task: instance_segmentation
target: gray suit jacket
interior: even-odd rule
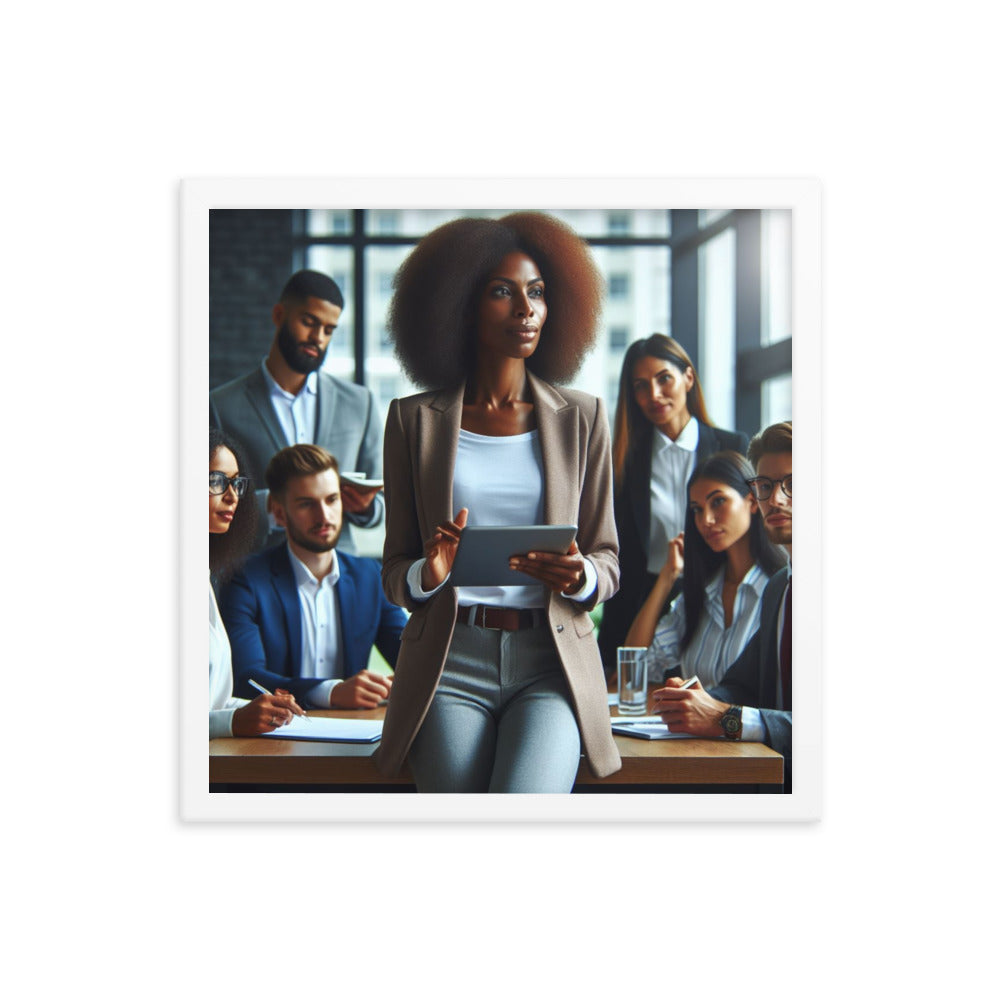
[[[708,691],[712,696],[727,703],[760,708],[766,731],[765,743],[785,757],[785,792],[791,792],[792,762],[792,717],[791,706],[786,707],[780,704],[779,671],[779,657],[777,627],[789,574],[788,567],[783,567],[770,579],[762,597],[759,629],[739,656],[729,668],[718,686]]]
[[[210,419],[213,424],[233,436],[243,446],[257,493],[258,513],[258,533],[255,548],[260,549],[283,540],[283,532],[268,533],[264,472],[273,454],[288,444],[270,400],[268,382],[258,368],[210,392]],[[317,427],[314,442],[332,453],[343,471],[361,471],[371,478],[380,478],[382,473],[381,437],[383,431],[371,390],[320,371],[317,383]],[[337,549],[353,554],[358,552],[350,526],[371,527],[381,522],[385,503],[380,493],[366,516],[347,514]]]
[[[462,414],[464,386],[452,391],[431,392],[392,401],[387,420],[385,440],[387,520],[382,579],[388,599],[413,611],[403,633],[376,763],[386,776],[397,773],[428,710],[445,663],[457,615],[457,590],[448,584],[423,604],[412,601],[405,577],[411,565],[423,555],[424,544],[439,523],[453,518],[452,487]],[[589,766],[598,778],[620,770],[621,759],[611,733],[605,679],[588,611],[614,593],[618,582],[617,537],[613,517],[609,427],[602,401],[578,391],[551,386],[529,374],[544,469],[543,521],[550,524],[573,523],[578,525],[577,541],[580,551],[594,563],[598,578],[596,591],[587,602],[575,602],[554,593],[548,595],[547,618],[567,682]]]

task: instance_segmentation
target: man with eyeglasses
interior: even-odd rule
[[[242,443],[253,474],[260,477],[271,457],[283,447],[301,443],[318,444],[337,456],[344,468],[363,473],[366,479],[381,479],[382,425],[371,390],[320,370],[345,303],[339,285],[323,273],[302,269],[291,276],[271,314],[276,331],[268,354],[257,369],[210,392],[210,421]],[[342,492],[346,523],[339,547],[350,554],[358,551],[351,527],[368,528],[378,525],[384,517],[384,502],[377,489],[343,483]],[[280,527],[266,507],[266,490],[257,490],[258,528],[255,549],[281,541]]]
[[[770,425],[752,440],[747,454],[758,475],[747,483],[756,497],[768,537],[787,550],[790,564],[773,575],[762,595],[759,629],[717,685],[706,692],[699,684],[681,691],[681,678],[667,680],[667,686],[653,693],[653,705],[671,729],[704,737],[719,737],[766,743],[785,757],[784,792],[792,791],[792,644],[791,567],[792,541],[792,421]]]
[[[336,459],[322,448],[305,443],[280,450],[265,470],[272,509],[285,534],[285,542],[250,557],[219,595],[219,605],[232,651],[233,690],[236,697],[251,697],[256,693],[250,682],[290,692],[301,705],[325,708],[373,708],[390,693],[391,678],[367,668],[374,645],[392,668],[396,663],[406,613],[385,598],[381,584],[381,570],[375,558],[348,555],[336,549],[342,526],[341,484]]]

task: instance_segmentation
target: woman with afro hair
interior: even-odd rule
[[[518,212],[496,220],[462,217],[424,236],[397,273],[389,323],[399,362],[412,381],[429,391],[391,402],[385,433],[386,538],[383,556],[383,586],[389,599],[410,610],[376,759],[382,773],[394,776],[406,760],[420,792],[568,792],[574,786],[582,750],[598,778],[620,769],[621,760],[611,735],[606,686],[589,611],[616,591],[618,572],[608,421],[601,400],[557,385],[571,380],[595,338],[604,286],[586,244],[561,222],[543,213]],[[523,586],[453,587],[448,581],[461,533],[467,525],[577,524],[576,540],[565,555],[535,551],[513,555],[510,566],[524,574]]]

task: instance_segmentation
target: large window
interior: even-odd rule
[[[689,349],[701,378],[711,418],[720,425],[753,434],[771,422],[791,418],[792,331],[791,326],[791,212],[786,210],[710,210],[676,210],[671,212],[671,273],[672,335]]]

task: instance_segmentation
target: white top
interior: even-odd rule
[[[652,442],[650,494],[650,531],[647,569],[649,573],[658,574],[666,561],[669,541],[684,530],[687,501],[687,483],[694,469],[699,438],[699,423],[693,415],[674,442],[663,433],[654,427]]]
[[[288,553],[300,603],[302,652],[299,675],[304,678],[325,678],[324,682],[309,690],[308,701],[317,707],[330,708],[330,692],[343,678],[343,645],[341,639],[341,626],[335,592],[340,574],[337,553],[333,551],[332,570],[320,582],[288,546]]]
[[[512,526],[543,524],[544,475],[541,450],[537,429],[520,435],[500,436],[481,435],[462,429],[460,433],[452,489],[453,512],[469,508],[468,525]],[[459,606],[480,604],[516,608],[545,608],[549,589],[541,584],[527,584],[522,586],[456,587]],[[420,581],[425,560],[421,558],[412,565],[406,576],[414,599],[423,600],[440,590],[423,591]],[[580,591],[570,597],[579,601],[585,600],[593,593],[597,583],[596,571],[588,559],[584,559],[586,577]]]
[[[235,710],[247,704],[248,700],[232,697],[232,673],[231,650],[227,634],[218,609],[214,592],[210,582],[209,641],[209,686],[210,690],[209,739],[232,736],[232,717]]]
[[[729,627],[725,627],[723,601],[722,602],[725,567],[721,567],[706,584],[705,599],[700,622],[687,648],[681,651],[681,642],[686,626],[684,595],[678,596],[668,613],[661,617],[647,655],[647,666],[650,683],[662,681],[665,672],[680,666],[684,679],[697,675],[703,688],[715,687],[759,628],[762,595],[769,579],[755,562],[738,586],[733,609],[733,618]]]

